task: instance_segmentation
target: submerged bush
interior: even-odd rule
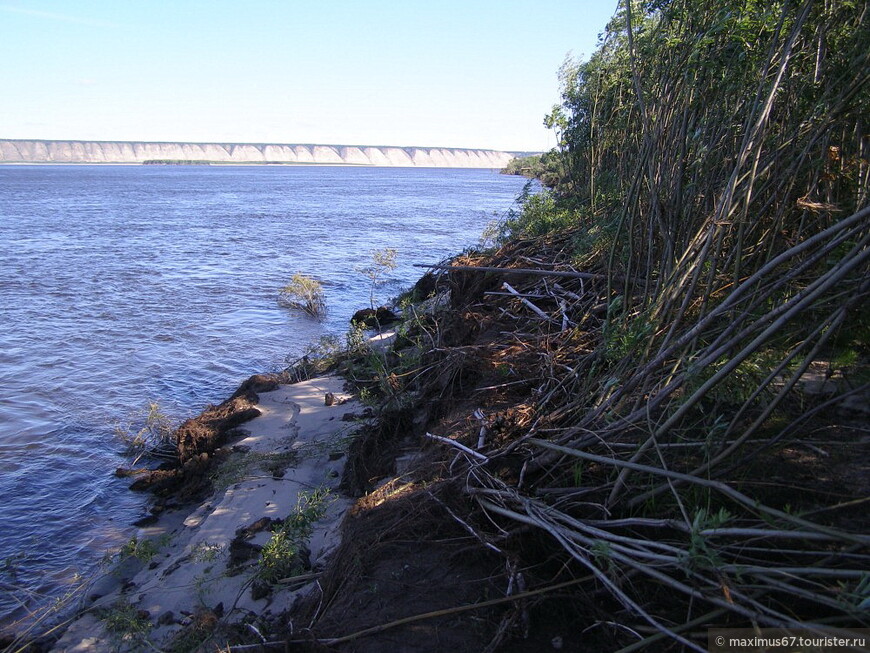
[[[158,402],[153,401],[148,404],[144,417],[136,417],[130,423],[116,424],[115,429],[116,437],[125,445],[127,454],[131,459],[131,464],[135,465],[141,458],[174,458],[177,453],[175,437],[175,426],[173,420],[163,412]]]
[[[326,306],[321,282],[300,273],[295,273],[288,285],[280,290],[279,303],[285,306],[303,311],[314,318],[322,318],[326,312]]]

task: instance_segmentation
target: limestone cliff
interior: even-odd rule
[[[43,140],[0,140],[0,163],[142,163],[150,161],[189,161],[231,164],[273,163],[290,164],[315,164],[424,167],[503,168],[513,157],[512,153],[489,150],[446,148],[285,144],[178,143],[168,142],[57,141]]]

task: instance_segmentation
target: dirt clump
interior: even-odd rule
[[[176,449],[174,459],[161,465],[156,469],[140,473],[130,487],[133,491],[149,491],[158,498],[157,510],[167,501],[186,503],[197,500],[206,494],[211,488],[209,473],[218,457],[214,454],[229,438],[234,430],[242,424],[260,415],[260,411],[255,407],[259,400],[258,393],[274,390],[282,381],[281,375],[258,374],[249,378],[226,400],[215,406],[207,406],[199,416],[186,420],[173,433]]]

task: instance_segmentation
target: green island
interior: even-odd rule
[[[142,165],[210,165],[215,162],[205,160],[193,160],[171,159],[150,159],[142,162]]]
[[[373,306],[344,342],[321,341],[285,373],[251,379],[230,399],[174,431],[175,465],[136,473],[136,487],[154,492],[159,518],[178,504],[226,488],[238,496],[245,477],[279,484],[310,460],[333,473],[334,484],[302,491],[280,517],[241,524],[228,545],[192,540],[173,572],[198,564],[196,609],[157,614],[146,605],[147,581],[84,610],[92,621],[60,639],[58,651],[91,637],[122,650],[209,651],[708,651],[709,628],[784,629],[817,635],[870,627],[870,536],[868,532],[870,364],[870,161],[870,25],[865,2],[668,0],[621,4],[588,61],[566,60],[559,73],[562,100],[545,119],[559,138],[555,150],[512,163],[506,172],[532,177],[514,212],[488,232],[488,242],[429,269],[415,286],[382,312]],[[290,452],[259,451],[237,441],[237,432],[282,387],[299,405],[315,394],[318,412],[347,406],[325,419],[348,427]],[[162,571],[160,540],[134,541],[123,556]],[[300,307],[316,315],[321,287],[294,278]],[[339,542],[325,555],[316,554],[329,520]],[[215,589],[250,574],[228,601]]]

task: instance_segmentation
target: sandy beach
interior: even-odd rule
[[[71,625],[53,649],[60,652],[74,652],[140,648],[142,638],[161,649],[171,644],[188,625],[216,620],[257,632],[257,621],[287,611],[301,596],[316,590],[318,572],[338,544],[339,522],[351,503],[337,491],[345,461],[346,446],[357,424],[347,416],[360,408],[343,390],[343,379],[327,375],[259,394],[258,408],[262,414],[240,427],[244,435],[223,446],[230,451],[213,476],[215,489],[209,498],[191,510],[164,512],[154,524],[142,528],[119,566],[90,587],[87,611]],[[323,516],[310,524],[310,536],[299,554],[297,580],[280,579],[264,584],[259,555],[281,523],[312,498],[317,496]],[[140,630],[139,640],[122,630],[127,620],[131,630]]]

